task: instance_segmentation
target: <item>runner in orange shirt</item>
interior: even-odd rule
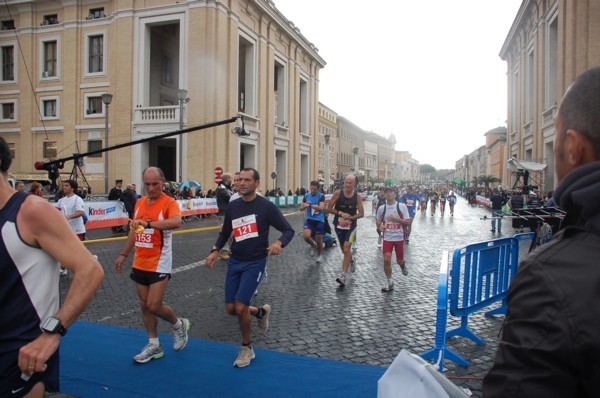
[[[181,227],[181,215],[179,206],[174,199],[163,193],[162,189],[165,179],[162,170],[156,167],[150,167],[143,171],[143,182],[148,195],[139,199],[136,204],[129,234],[123,250],[115,262],[115,268],[118,273],[123,273],[123,264],[131,250],[135,247],[135,255],[130,278],[135,281],[145,326],[149,337],[149,342],[138,355],[134,356],[133,360],[138,363],[145,363],[151,360],[160,358],[164,355],[162,346],[159,341],[157,327],[159,317],[173,325],[174,333],[174,339],[173,350],[180,351],[187,345],[190,323],[188,319],[178,318],[172,308],[163,302],[166,288],[172,272],[172,230]]]

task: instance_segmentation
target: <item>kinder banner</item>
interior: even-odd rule
[[[217,202],[216,198],[194,198],[187,200],[177,200],[181,210],[182,216],[189,216],[201,214],[205,214],[218,213],[218,209]]]

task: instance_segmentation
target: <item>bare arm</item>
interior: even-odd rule
[[[55,315],[65,327],[70,326],[82,312],[90,301],[103,278],[104,272],[100,264],[84,246],[74,233],[65,219],[55,208],[42,198],[31,195],[24,202],[17,216],[17,225],[22,238],[26,243],[39,247],[72,272],[74,276],[63,305]],[[19,364],[23,372],[27,372],[29,367],[35,364],[35,372],[45,371],[45,363],[56,350],[58,346],[60,336],[43,333],[35,340],[20,349]],[[44,218],[38,215],[44,213]]]
[[[336,214],[337,212],[335,208],[335,206],[339,197],[339,195],[340,191],[338,190],[336,191],[335,191],[332,197],[329,202],[330,204],[327,209],[328,213],[332,214]]]

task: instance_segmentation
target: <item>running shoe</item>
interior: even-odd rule
[[[393,280],[389,279],[386,286],[385,286],[381,289],[383,293],[384,292],[389,292],[393,290],[394,286]]]
[[[184,318],[180,318],[182,325],[179,329],[174,329],[173,334],[174,332],[174,341],[173,348],[175,351],[179,351],[186,347],[188,340],[188,331],[190,328],[190,323],[188,319]]]
[[[341,287],[345,286],[346,282],[346,277],[344,273],[341,273],[339,277],[336,280],[337,283],[340,284]]]
[[[255,354],[252,347],[250,346],[241,346],[239,354],[233,365],[239,368],[248,366],[251,362],[251,360],[255,359]]]
[[[318,264],[321,264],[323,260],[322,257],[322,255],[319,255],[316,260],[317,265]]]
[[[158,359],[164,356],[162,345],[155,345],[150,343],[145,346],[141,352],[137,355],[132,358],[137,363],[146,363],[153,359]]]
[[[356,264],[354,258],[352,258],[350,264],[350,270],[353,274],[356,270]]]
[[[312,244],[309,250],[309,253],[311,257],[314,257],[316,250],[315,246],[313,245]]]
[[[356,253],[357,252],[359,247],[358,246],[358,242],[354,241],[356,242],[352,243],[352,249],[353,253]]]
[[[269,304],[265,304],[261,307],[264,311],[264,314],[262,318],[258,320],[257,330],[262,334],[265,335],[269,327],[269,318],[271,310],[271,308]]]
[[[401,270],[403,275],[406,276],[408,275],[408,270],[405,264],[401,265]]]
[[[380,246],[381,248],[382,242],[382,235],[379,235],[377,244],[379,248]]]

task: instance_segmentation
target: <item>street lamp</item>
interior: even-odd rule
[[[101,97],[105,107],[105,149],[107,149],[109,144],[108,134],[109,126],[109,106],[112,100],[113,95],[109,93],[104,93]],[[109,191],[109,186],[108,179],[109,181],[108,166],[108,150],[104,154],[104,158],[105,162],[104,166],[105,180],[105,192],[108,193]]]
[[[179,130],[183,130],[183,104],[189,102],[190,98],[187,97],[187,90],[183,89],[178,89],[177,96],[179,104]],[[180,184],[183,182],[182,176],[183,174],[183,135],[179,135],[178,148],[178,164],[179,176],[178,180]]]
[[[326,145],[325,150],[326,171],[325,182],[325,188],[327,194],[329,191],[330,169],[329,145],[329,142],[331,137],[329,133],[326,133],[324,137]]]

